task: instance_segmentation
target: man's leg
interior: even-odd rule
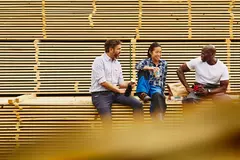
[[[226,104],[224,105],[229,104],[229,106],[232,102],[232,98],[226,94],[224,93],[216,93],[218,94],[214,94],[212,97],[213,103],[218,106],[218,105],[222,106],[220,105]]]
[[[139,98],[145,102],[143,103],[145,103],[150,100],[152,99],[148,96],[148,93],[150,88],[148,78],[149,74],[148,71],[139,71],[138,74],[138,83],[137,87],[136,92]]]
[[[167,106],[166,103],[164,95],[163,97],[162,89],[158,86],[151,86],[150,90],[150,94],[152,99],[151,103],[150,110],[151,115],[154,120],[163,120],[164,118],[164,117],[166,110]]]
[[[92,93],[92,102],[95,107],[97,110],[100,116],[103,123],[104,128],[108,128],[110,129],[112,124],[111,113],[111,107],[113,100],[113,92],[101,92],[99,93]]]
[[[129,106],[133,108],[133,112],[134,120],[137,121],[142,122],[143,120],[143,106],[141,102],[135,98],[131,96],[127,97],[122,94],[116,94],[116,98],[114,102]]]

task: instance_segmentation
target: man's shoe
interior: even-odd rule
[[[146,102],[151,101],[151,97],[150,97],[145,93],[144,92],[140,94],[139,98],[145,103],[148,103]]]

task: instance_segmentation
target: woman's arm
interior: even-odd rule
[[[135,69],[138,70],[152,70],[153,68],[154,67],[149,67],[149,59],[145,59],[136,64]]]

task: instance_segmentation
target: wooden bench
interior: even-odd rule
[[[41,142],[50,137],[56,135],[64,135],[68,133],[76,132],[87,133],[84,136],[88,135],[88,130],[97,130],[101,129],[101,122],[96,110],[92,104],[90,96],[85,96],[50,97],[52,96],[44,97],[37,97],[34,95],[23,95],[18,97],[0,98],[1,109],[0,110],[0,144],[4,144],[5,148],[0,148],[0,153],[10,154],[13,149],[21,146],[26,147],[37,142]],[[117,130],[123,130],[127,129],[133,125],[132,109],[128,106],[124,106],[119,104],[113,104],[112,111],[113,127]],[[168,107],[165,119],[165,125],[169,127],[175,127],[183,122],[183,110],[180,102],[168,101]],[[148,124],[152,122],[149,114],[149,103],[144,104],[144,115],[145,123]]]
[[[23,147],[27,147],[37,142],[44,142],[46,138],[49,138],[56,135],[65,135],[69,133],[80,132],[85,136],[87,136],[90,129],[97,130],[101,128],[101,122],[97,112],[92,104],[90,96],[52,97],[51,96],[45,97],[37,97],[34,95],[24,95],[17,97],[1,97],[0,100],[1,107],[0,112],[0,144],[4,145],[4,148],[0,148],[0,152],[7,155],[11,154],[14,148]],[[124,130],[132,126],[133,122],[132,111],[130,107],[117,104],[113,104],[112,108],[113,122],[114,129]],[[167,101],[168,106],[164,125],[168,127],[178,127],[183,121],[183,109],[180,101],[171,101]],[[152,122],[149,114],[149,103],[144,104],[144,113],[145,123],[148,124]],[[240,100],[239,95],[234,97]]]

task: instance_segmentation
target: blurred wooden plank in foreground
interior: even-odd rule
[[[32,159],[37,160],[71,160],[94,159],[136,159],[171,160],[175,159],[186,160],[199,160],[206,159],[217,160],[221,159],[234,160],[240,158],[240,123],[239,119],[240,111],[240,102],[230,103],[221,102],[218,106],[210,108],[198,113],[196,116],[192,116],[196,110],[188,113],[186,122],[179,127],[171,128],[167,128],[160,124],[145,125],[137,124],[130,129],[121,131],[117,130],[109,131],[90,131],[82,133],[77,131],[72,133],[56,136],[51,139],[47,139],[43,142],[37,143],[30,148],[24,148],[17,150],[11,160],[20,159],[28,160]]]

